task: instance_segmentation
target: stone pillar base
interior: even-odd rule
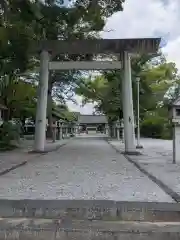
[[[122,154],[129,155],[133,155],[138,156],[143,154],[137,151],[125,151],[121,153],[124,153]]]
[[[137,144],[136,149],[143,149],[143,146],[142,145],[138,145]]]

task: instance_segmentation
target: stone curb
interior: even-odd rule
[[[56,151],[61,147],[66,145],[69,141],[66,142],[62,144],[51,148],[43,151],[36,151],[32,150],[28,152],[29,154],[33,153],[32,154],[34,153],[37,154],[35,153],[39,154],[43,154],[41,155],[46,154],[50,152]]]
[[[152,181],[156,184],[167,194],[176,202],[179,203],[180,201],[180,194],[179,194],[172,189],[161,181],[161,180],[156,177],[143,168],[141,165],[134,160],[129,157],[129,156],[125,154],[121,151],[116,148],[108,139],[107,142],[107,143],[117,152],[123,155],[124,155],[125,158],[131,163],[139,170],[144,174]]]
[[[14,165],[6,169],[1,171],[0,169],[0,176],[2,176],[10,172],[11,171],[16,169],[27,164],[30,160],[31,162],[32,157],[31,159],[23,161],[20,163]],[[69,141],[68,141],[64,143],[60,145],[59,145],[54,148],[47,150],[38,152],[34,151],[30,151],[26,153],[31,154],[36,154],[38,155],[34,157],[39,157],[37,156],[48,154],[50,152],[56,151],[60,148],[66,145],[66,143],[67,145]]]
[[[69,199],[65,200],[29,199],[16,200],[4,199],[0,199],[0,212],[1,218],[11,218],[50,219],[55,219],[55,220],[61,216],[65,220],[71,219],[72,220],[83,220],[124,221],[131,221],[152,222],[156,221],[163,222],[180,222],[180,204],[175,203],[159,202],[136,202],[105,200],[71,200]]]
[[[24,161],[11,167],[6,169],[2,171],[0,171],[0,176],[2,176],[17,168],[18,168],[26,164],[27,164],[28,160],[27,160],[25,161]]]

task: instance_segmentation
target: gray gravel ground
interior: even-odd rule
[[[152,175],[154,176],[178,194],[180,194],[180,161],[173,165],[173,152],[172,147],[173,145],[172,140],[150,139],[146,139],[142,138],[141,141],[142,146],[143,145],[144,149],[141,150],[143,155],[139,156],[129,156],[130,158],[138,163],[143,168]],[[125,151],[124,150],[124,143],[123,145],[120,141],[114,140],[110,143],[119,150]]]
[[[170,202],[174,201],[154,183],[138,170],[121,155],[114,150],[108,143],[101,138],[95,138],[91,136],[87,137],[82,137],[82,136],[71,141],[66,145],[55,152],[52,152],[46,155],[43,155],[24,166],[17,169],[5,175],[0,177],[0,198],[17,199],[22,199],[26,198],[31,199],[107,199],[126,201],[147,201]]]

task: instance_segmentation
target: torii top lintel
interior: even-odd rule
[[[72,41],[62,40],[45,40],[38,42],[34,42],[34,44],[32,44],[32,51],[39,51],[46,50],[53,53],[58,54],[109,54],[114,53],[116,54],[121,53],[126,51],[132,53],[137,53],[141,54],[146,53],[153,54],[157,53],[161,39],[159,38],[139,38],[137,39],[106,39],[84,40],[76,40]]]

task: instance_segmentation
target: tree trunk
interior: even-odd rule
[[[23,127],[25,127],[25,125],[26,117],[22,116],[24,117],[21,117],[21,122]]]

